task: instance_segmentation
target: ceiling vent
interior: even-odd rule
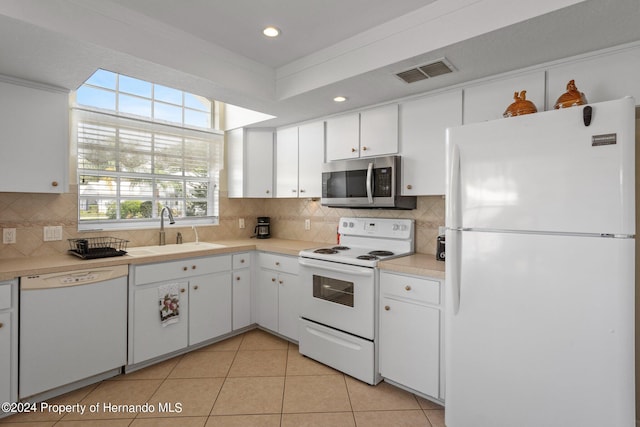
[[[407,83],[412,83],[452,72],[456,69],[444,58],[442,58],[433,62],[415,67],[398,73],[395,75]]]

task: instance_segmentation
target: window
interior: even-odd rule
[[[211,129],[213,102],[202,97],[167,87],[98,69],[76,93],[76,101],[73,113],[73,130],[77,148],[79,229],[144,227],[157,225],[157,220],[163,207],[168,206],[176,219],[183,218],[183,224],[218,223],[218,183],[223,161],[223,133]]]

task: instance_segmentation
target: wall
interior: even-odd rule
[[[331,243],[335,242],[338,219],[342,216],[366,216],[414,218],[416,222],[416,239],[418,252],[434,254],[438,226],[444,225],[444,199],[440,197],[418,197],[418,209],[409,211],[335,209],[323,207],[320,203],[306,199],[228,199],[226,191],[221,191],[220,206],[220,224],[216,226],[198,226],[198,233],[201,240],[210,241],[251,237],[258,216],[271,216],[273,236],[278,238],[304,240]],[[64,253],[69,249],[67,238],[106,235],[130,240],[129,246],[155,245],[158,241],[158,229],[81,233],[77,232],[77,185],[70,185],[70,193],[60,194],[0,193],[0,228],[16,228],[17,244],[0,244],[0,260],[28,256],[42,256]],[[176,232],[181,231],[185,242],[194,241],[196,236],[190,227],[179,227],[179,219],[176,225],[165,225],[168,243],[175,242]],[[43,242],[43,226],[63,225],[63,241]],[[238,218],[246,218],[246,229],[238,229]],[[304,219],[311,219],[311,230],[304,230]]]

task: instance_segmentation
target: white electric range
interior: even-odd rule
[[[379,295],[379,274],[377,266],[379,261],[412,254],[414,250],[415,221],[406,219],[364,218],[349,218],[340,218],[339,226],[340,244],[300,251],[299,255],[301,290],[301,315],[299,327],[299,345],[300,353],[337,369],[370,384],[375,384],[380,381],[377,364],[377,307]]]

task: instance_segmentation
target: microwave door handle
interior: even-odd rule
[[[373,162],[370,162],[367,169],[366,184],[367,195],[369,204],[373,204],[372,182],[373,176],[373,166],[374,166]]]

